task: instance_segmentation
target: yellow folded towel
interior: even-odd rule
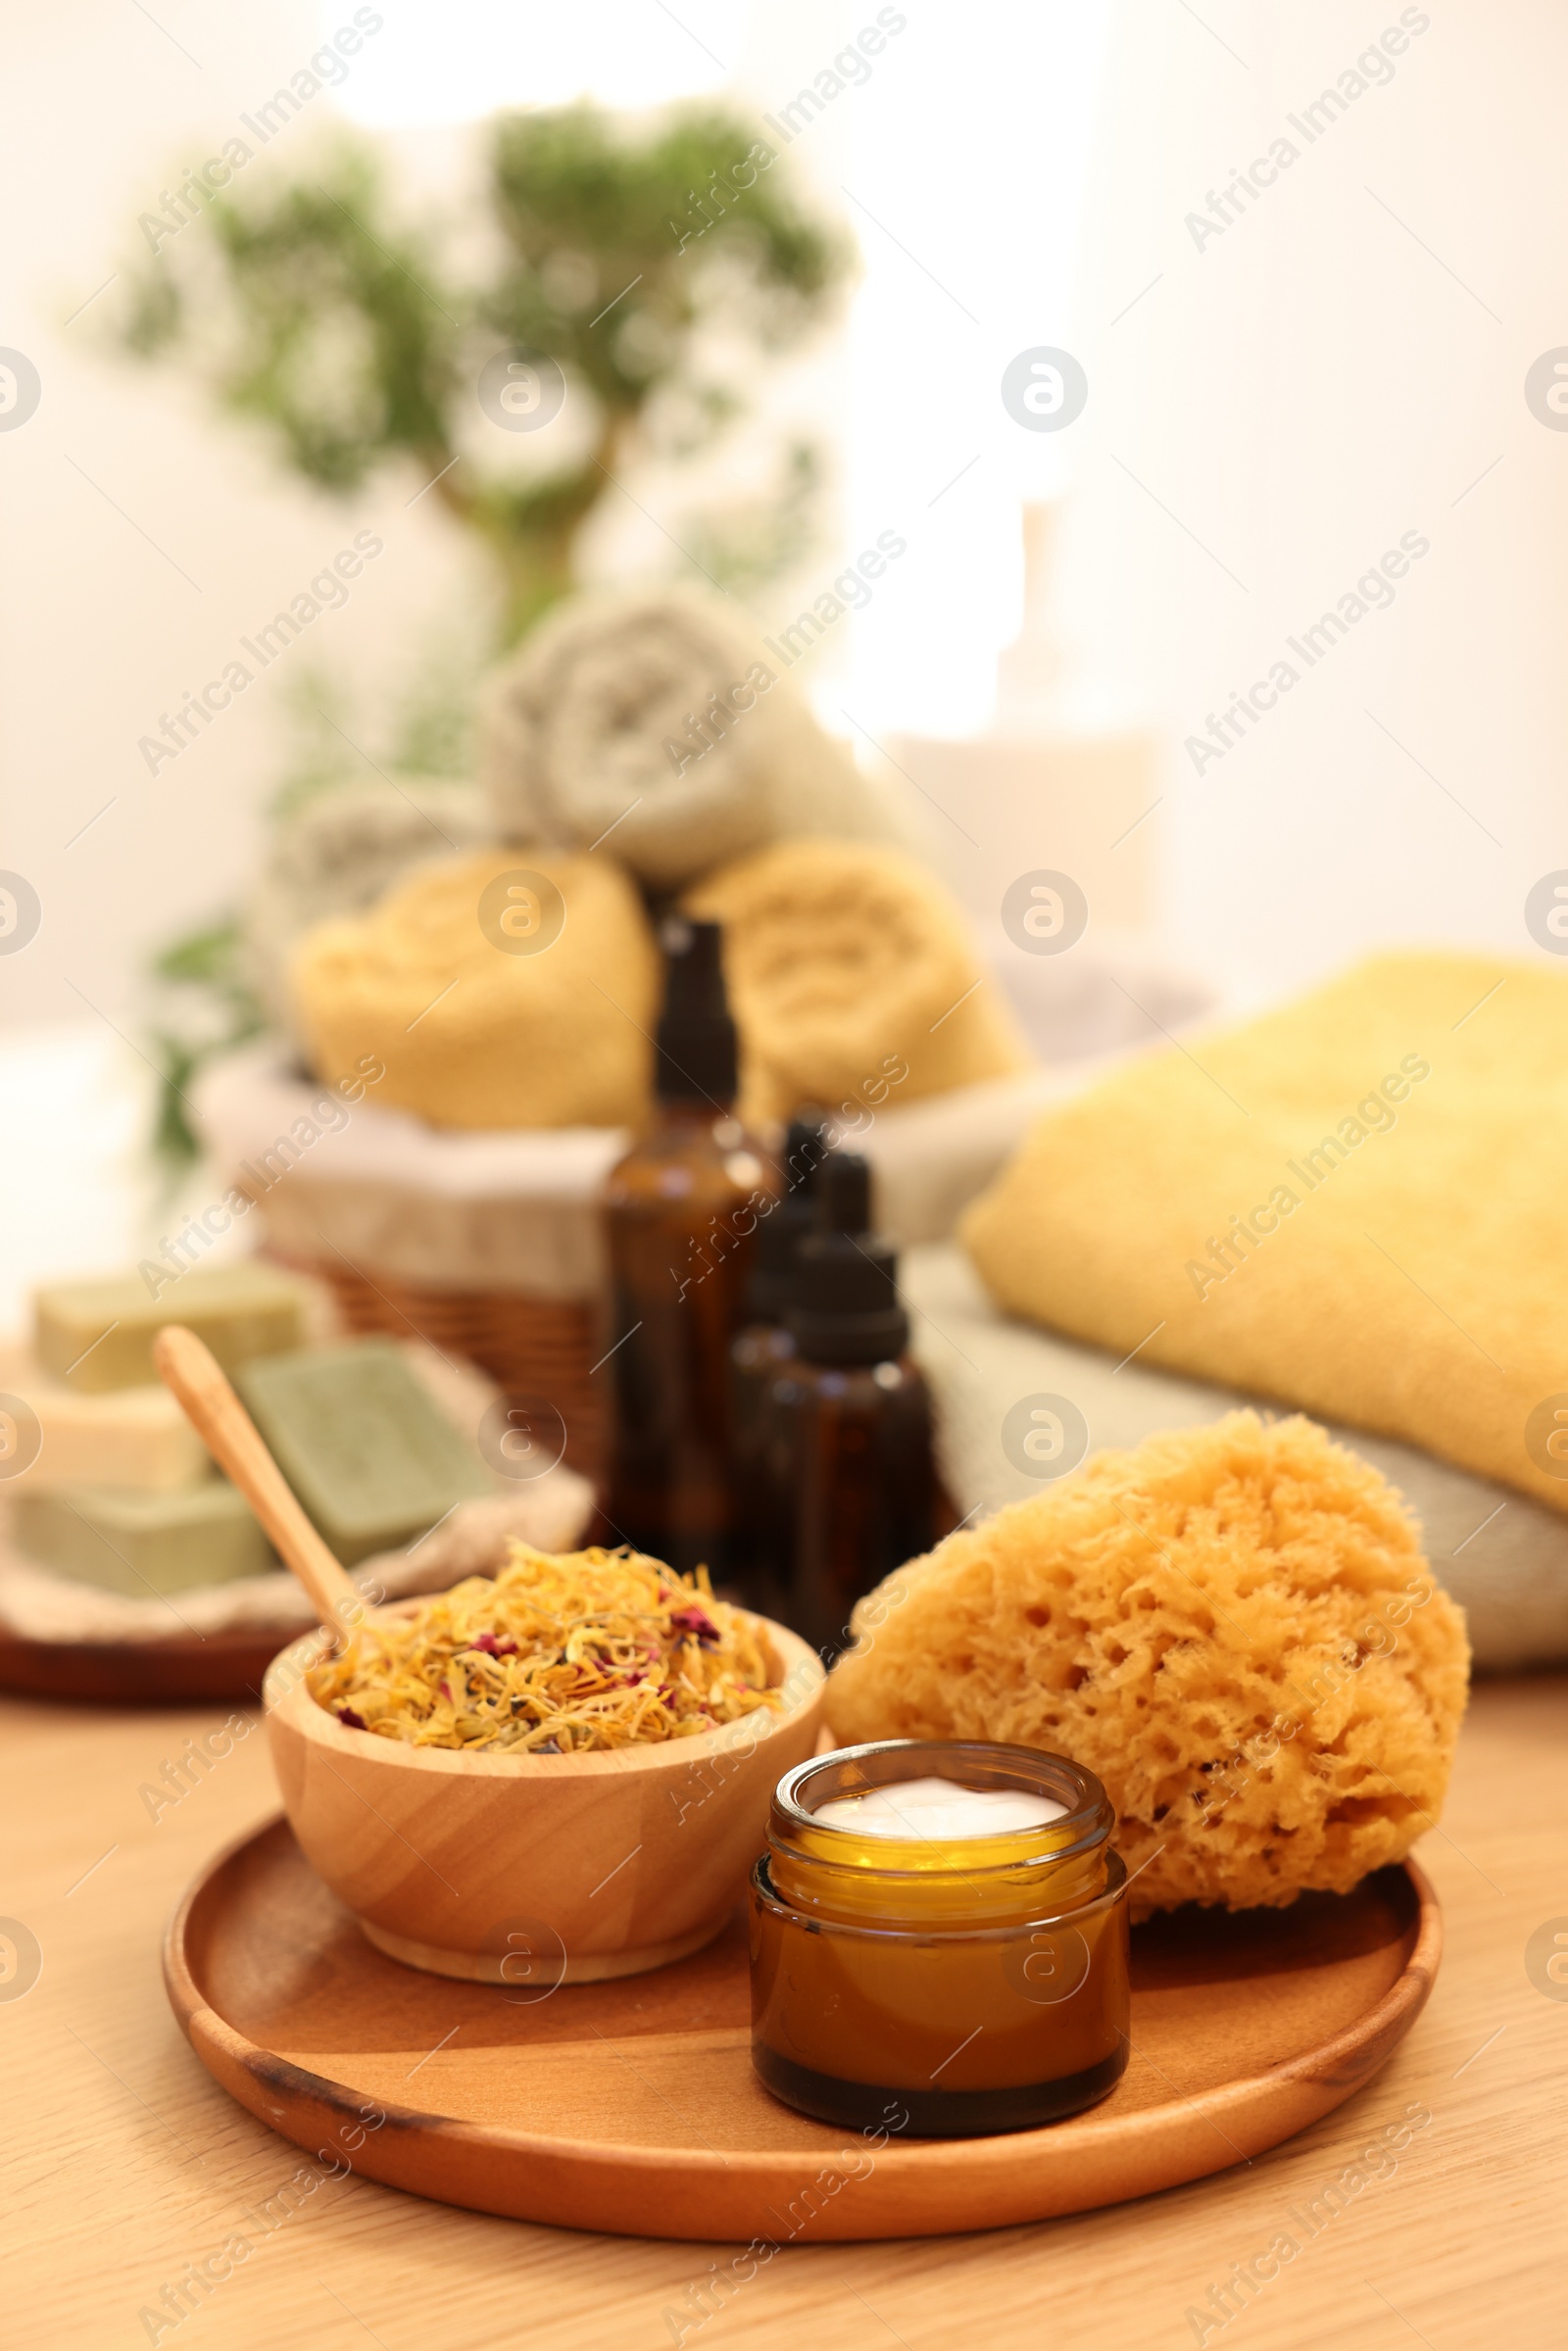
[[[291,961],[290,975],[298,1020],[317,1075],[326,1084],[363,1071],[367,1055],[385,1066],[373,1102],[413,1112],[435,1125],[472,1130],[635,1124],[650,1101],[653,1029],[661,988],[661,961],[641,899],[622,871],[607,857],[546,856],[508,849],[423,867],[364,916],[331,920],[307,933]],[[529,869],[545,886],[533,888],[521,870]]]
[[[852,1098],[902,1102],[1029,1067],[1030,1057],[1009,1012],[981,970],[958,910],[935,876],[905,853],[878,845],[812,839],[780,844],[722,867],[686,895],[683,907],[694,917],[719,920],[726,927],[725,965],[743,1047],[743,1114],[755,1119],[786,1118],[803,1102],[833,1107]]]
[[[1298,1003],[1235,1031],[1138,1063],[1040,1122],[996,1182],[968,1210],[959,1231],[978,1271],[1003,1308],[1104,1347],[1400,1439],[1568,1512],[1568,976],[1473,955],[1410,954],[1378,956]]]

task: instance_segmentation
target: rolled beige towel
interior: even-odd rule
[[[290,966],[294,1007],[316,1073],[326,1084],[365,1079],[368,1066],[381,1065],[368,1097],[378,1107],[407,1109],[436,1126],[476,1129],[617,1126],[639,1121],[650,1102],[653,1029],[661,989],[661,961],[641,898],[607,853],[590,857],[493,851],[421,868],[367,914],[322,924],[302,940]]]
[[[1032,1061],[1010,1011],[982,970],[959,911],[935,876],[906,853],[879,845],[818,839],[781,843],[720,869],[684,896],[688,914],[724,923],[726,970],[743,1048],[743,1114],[756,1119],[785,1118],[799,1103],[903,1102],[1026,1069]]]
[[[243,954],[247,975],[272,1026],[287,1032],[293,1022],[287,971],[294,946],[307,930],[334,916],[353,914],[369,906],[416,865],[480,847],[491,836],[482,797],[474,785],[421,776],[403,776],[345,784],[322,791],[277,828],[243,917]]]
[[[480,774],[497,832],[508,841],[588,850],[612,831],[616,857],[656,891],[677,889],[718,864],[784,836],[810,834],[875,838],[895,832],[896,822],[844,747],[829,738],[753,626],[720,601],[687,589],[659,588],[570,599],[530,635],[493,679],[481,724]]]

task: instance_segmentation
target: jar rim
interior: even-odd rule
[[[920,1776],[908,1767],[915,1758],[929,1758],[938,1768],[933,1774],[969,1788],[1024,1788],[1067,1805],[1065,1812],[1035,1830],[990,1833],[961,1840],[964,1876],[983,1882],[989,1870],[1015,1876],[1020,1865],[1019,1842],[1050,1834],[1037,1859],[1054,1866],[1106,1843],[1116,1817],[1098,1776],[1067,1756],[1018,1743],[923,1738],[867,1742],[808,1759],[784,1774],[774,1789],[768,1827],[769,1841],[801,1854],[803,1837],[811,1839],[809,1857],[814,1867],[831,1869],[848,1865],[852,1839],[863,1854],[866,1833],[816,1820],[814,1807],[804,1799],[816,1778],[829,1780],[817,1803]],[[885,1867],[878,1851],[878,1878],[928,1880],[929,1870],[900,1870],[896,1857],[926,1840],[890,1837],[876,1840],[889,1854]],[[844,1838],[845,1863],[837,1863],[815,1840]],[[982,1850],[994,1835],[999,1850],[989,1861]]]
[[[757,1900],[785,1918],[801,1922],[809,1933],[898,1942],[933,1942],[947,1948],[956,1943],[1007,1943],[1033,1932],[1079,1930],[1097,1913],[1113,1908],[1125,1898],[1129,1876],[1121,1855],[1112,1847],[1106,1854],[1107,1883],[1101,1891],[1084,1902],[1039,1917],[1019,1917],[1002,1924],[977,1927],[942,1927],[933,1922],[914,1927],[846,1919],[802,1910],[778,1891],[772,1881],[769,1855],[764,1851],[754,1864],[750,1880]]]

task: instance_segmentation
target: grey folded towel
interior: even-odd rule
[[[789,835],[897,838],[898,822],[844,748],[822,730],[777,656],[734,608],[687,589],[660,587],[573,599],[548,616],[494,677],[483,713],[479,767],[497,832],[509,842],[589,850],[604,839],[611,853],[656,890],[673,890],[738,856]]]
[[[1204,1424],[1243,1404],[1286,1413],[1295,1408],[1111,1357],[1093,1347],[1007,1318],[992,1303],[960,1249],[939,1244],[908,1250],[901,1263],[901,1287],[911,1312],[911,1346],[933,1387],[938,1406],[938,1445],[944,1480],[961,1514],[980,1514],[1040,1492],[1042,1473],[1071,1452],[1130,1447],[1158,1431]],[[1465,1608],[1476,1666],[1504,1671],[1568,1659],[1568,1520],[1513,1490],[1500,1488],[1396,1440],[1324,1421],[1331,1435],[1372,1464],[1400,1492],[1421,1522],[1427,1554],[1440,1584]],[[1040,1398],[1064,1399],[1085,1425],[1047,1402],[1033,1463],[1025,1442],[1031,1411],[1005,1425],[1018,1408]],[[1062,1423],[1062,1451],[1053,1452]]]

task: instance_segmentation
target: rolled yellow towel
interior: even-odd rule
[[[243,953],[246,974],[271,1026],[287,1030],[292,1022],[287,969],[294,947],[308,930],[324,921],[363,914],[410,872],[449,850],[456,854],[476,852],[494,839],[475,786],[403,773],[396,778],[374,776],[318,793],[278,824],[271,834],[243,914]]]
[[[1429,953],[1380,955],[1298,1003],[1239,1029],[1140,1062],[1042,1119],[958,1229],[982,1279],[1003,1308],[1110,1349],[1392,1436],[1568,1512],[1568,976],[1479,956]]]
[[[1274,1425],[1242,1411],[1210,1425],[1152,1438],[1130,1452],[1103,1452],[1049,1490],[949,1539],[861,1600],[851,1622],[858,1639],[829,1678],[825,1707],[836,1738],[850,1744],[899,1737],[1003,1740],[1067,1754],[1099,1775],[1118,1815],[1117,1848],[1133,1876],[1137,1911],[1196,1901],[1239,1907],[1285,1905],[1305,1888],[1345,1892],[1369,1871],[1401,1858],[1441,1812],[1466,1694],[1468,1652],[1462,1613],[1436,1584],[1397,1494],[1366,1463],[1299,1417]]]
[[[725,965],[743,1048],[743,1114],[755,1119],[783,1118],[802,1102],[837,1103],[870,1086],[893,1087],[891,1100],[902,1102],[1023,1069],[1031,1060],[1012,1016],[981,970],[957,908],[935,877],[904,852],[878,845],[813,839],[782,843],[724,866],[685,895],[687,913],[725,924]]]
[[[299,1023],[318,1076],[326,1084],[360,1070],[367,1054],[385,1065],[373,1099],[381,1106],[406,1109],[439,1126],[478,1130],[635,1124],[648,1110],[661,962],[642,901],[622,870],[604,856],[533,856],[498,850],[424,867],[364,916],[326,922],[308,933],[292,958],[290,977]]]

